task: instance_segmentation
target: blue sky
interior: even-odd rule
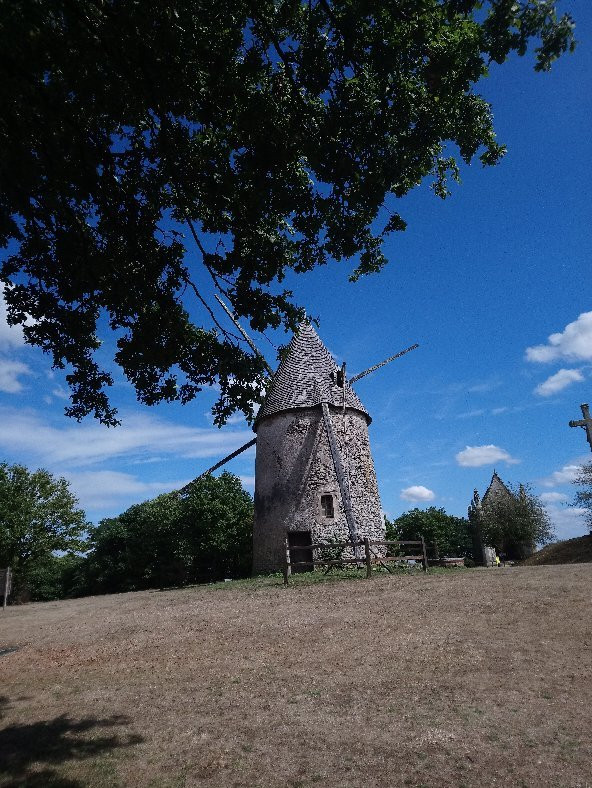
[[[396,203],[409,228],[391,239],[386,250],[390,263],[383,273],[352,284],[347,281],[353,265],[335,264],[289,281],[298,301],[321,320],[319,334],[339,362],[345,359],[351,375],[418,341],[420,348],[357,383],[355,389],[372,416],[370,436],[384,510],[392,517],[412,507],[442,506],[451,514],[464,515],[475,487],[483,494],[495,468],[504,481],[529,483],[545,501],[560,539],[586,533],[580,511],[565,505],[573,497],[572,471],[591,456],[583,430],[568,428],[568,420],[580,418],[580,402],[592,402],[592,308],[591,259],[592,103],[589,76],[592,72],[592,7],[588,0],[566,0],[560,6],[574,15],[579,45],[574,55],[562,58],[549,74],[534,74],[531,60],[515,58],[494,70],[479,90],[492,104],[499,141],[508,146],[508,154],[498,167],[484,169],[477,163],[461,169],[462,183],[444,203],[432,195],[427,184]],[[24,345],[19,330],[7,327],[0,304],[0,459],[47,469],[68,479],[92,522],[120,512],[132,504],[184,484],[221,457],[254,437],[248,426],[238,417],[220,431],[212,426],[209,412],[214,396],[208,391],[189,405],[138,406],[128,385],[118,373],[112,395],[124,425],[111,430],[88,419],[79,425],[62,414],[67,397],[63,373],[51,370],[48,357]],[[253,448],[227,466],[253,491],[254,455]],[[272,347],[260,338],[257,343],[274,364]]]

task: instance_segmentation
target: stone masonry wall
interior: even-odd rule
[[[288,531],[311,531],[312,542],[346,541],[350,536],[320,408],[304,408],[273,415],[260,421],[257,428],[254,546],[253,574],[281,570],[285,559],[285,540]],[[366,419],[364,415],[353,409],[346,410],[345,417],[339,410],[330,408],[334,429],[344,465],[349,476],[352,505],[360,537],[384,539],[384,526],[374,467],[370,451]],[[325,517],[321,508],[321,497],[330,493],[334,500],[334,518]]]

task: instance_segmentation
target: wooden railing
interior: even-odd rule
[[[286,558],[284,566],[284,584],[288,585],[293,567],[300,566],[326,566],[328,572],[332,567],[347,564],[355,564],[359,567],[365,566],[367,579],[371,577],[373,566],[380,565],[391,571],[388,566],[388,562],[405,561],[416,561],[421,560],[424,572],[428,572],[428,562],[425,542],[423,537],[418,541],[398,541],[370,540],[366,538],[358,542],[328,543],[322,543],[307,545],[290,545],[286,538]],[[421,554],[382,556],[373,551],[371,547],[392,546],[402,546],[408,545],[421,548]],[[352,548],[356,557],[352,558],[322,559],[315,559],[313,550],[322,550],[347,549]],[[291,551],[310,551],[310,559],[305,561],[291,561]],[[364,548],[363,555],[357,555],[362,547]]]

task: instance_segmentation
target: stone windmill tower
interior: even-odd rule
[[[311,325],[303,324],[290,343],[287,353],[272,380],[254,426],[257,436],[256,470],[255,475],[254,573],[277,571],[285,560],[285,539],[295,546],[304,546],[333,539],[339,541],[363,538],[384,539],[384,526],[379,495],[368,435],[370,416]]]
[[[253,574],[277,571],[284,565],[286,537],[292,546],[305,546],[319,542],[358,541],[363,538],[384,539],[384,523],[368,435],[369,415],[350,384],[417,347],[413,345],[347,380],[344,365],[339,368],[310,324],[304,323],[295,334],[277,371],[272,375],[265,398],[254,423],[255,438],[204,472],[202,476],[211,473],[256,443],[255,496],[255,515],[253,545]],[[224,303],[218,299],[253,350],[259,352]]]

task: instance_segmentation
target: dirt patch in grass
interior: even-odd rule
[[[444,574],[396,576],[282,587],[279,580],[110,596],[10,608],[0,618],[0,647],[21,647],[0,658],[0,786],[151,786],[155,788],[189,788],[193,786],[456,786],[584,786],[592,784],[592,639],[590,609],[592,564],[455,571]]]

